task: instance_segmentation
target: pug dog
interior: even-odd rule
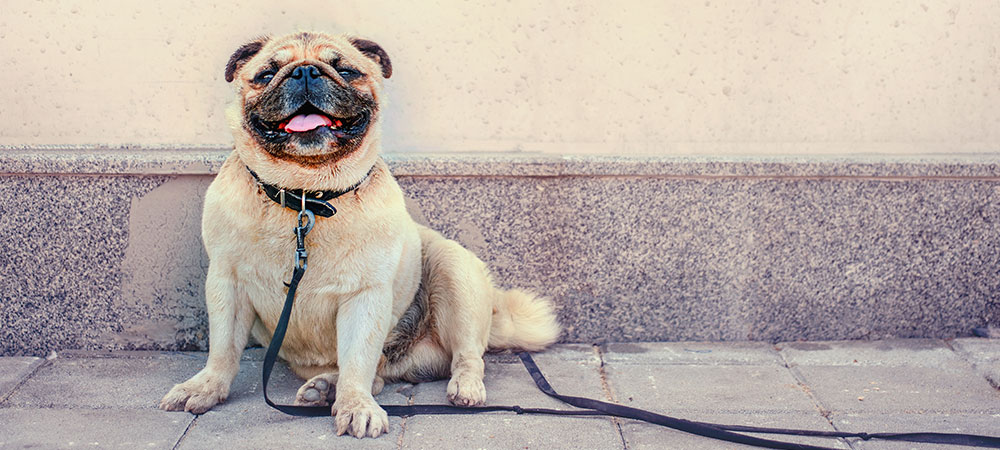
[[[203,413],[226,399],[249,336],[268,344],[278,321],[294,260],[298,214],[288,204],[318,204],[313,198],[326,200],[337,212],[329,217],[318,217],[305,242],[308,249],[308,271],[301,280],[280,355],[297,375],[307,380],[297,392],[297,404],[330,405],[337,434],[376,437],[388,431],[388,416],[373,398],[387,381],[421,382],[450,376],[446,397],[455,405],[474,406],[486,403],[483,352],[504,349],[540,350],[556,341],[560,333],[552,302],[524,291],[498,289],[486,265],[466,248],[415,222],[404,207],[404,194],[379,154],[384,83],[394,71],[387,53],[373,41],[347,36],[305,32],[253,40],[234,51],[226,67],[225,77],[238,95],[225,111],[236,145],[206,193],[202,225],[203,242],[210,260],[206,283],[206,302],[209,319],[209,353],[206,366],[187,381],[173,386],[159,405],[163,410]]]

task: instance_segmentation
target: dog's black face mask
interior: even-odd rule
[[[267,90],[244,108],[244,120],[261,148],[278,157],[287,156],[303,158],[350,153],[359,146],[377,109],[377,104],[371,96],[358,91],[342,80],[348,78],[365,76],[354,69],[340,69],[333,77],[328,73],[336,69],[324,64],[311,64],[307,62],[284,67],[279,71],[284,77],[277,79],[269,68],[255,76],[254,82],[269,83]]]

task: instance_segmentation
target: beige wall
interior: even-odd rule
[[[1000,2],[990,0],[696,1],[541,2],[535,1],[336,1],[242,1],[222,6],[200,1],[66,1],[2,0],[0,11],[0,145],[88,144],[157,146],[164,145],[225,146],[231,141],[221,113],[230,93],[222,76],[230,51],[254,35],[302,29],[350,30],[382,43],[394,62],[395,74],[387,84],[392,103],[387,111],[386,148],[390,151],[539,151],[561,153],[743,154],[985,152],[1000,152]]]

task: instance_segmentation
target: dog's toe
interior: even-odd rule
[[[299,393],[297,397],[298,403],[319,403],[325,396],[322,395],[318,389],[312,388],[309,388],[300,393]]]

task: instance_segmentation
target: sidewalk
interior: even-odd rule
[[[536,355],[535,359],[555,389],[564,394],[605,399],[682,418],[732,424],[848,431],[937,431],[1000,435],[1000,340],[969,338],[952,340],[914,340],[789,343],[627,343],[598,346],[565,344]],[[153,352],[63,352],[48,358],[0,357],[0,448],[110,447],[163,449],[278,448],[315,448],[454,449],[477,448],[718,449],[743,447],[628,420],[617,421],[599,417],[573,418],[492,413],[479,415],[391,418],[390,434],[374,440],[335,436],[330,418],[294,418],[268,408],[260,397],[261,349],[247,350],[228,402],[201,416],[159,411],[155,406],[173,384],[184,380],[204,366],[205,353]],[[537,391],[529,376],[513,354],[487,355],[486,384],[490,404],[569,408]],[[420,384],[391,384],[376,398],[383,404],[445,403],[445,381]],[[803,438],[782,439],[848,449],[949,448],[903,443]],[[300,382],[280,365],[272,379],[272,395],[278,402],[290,402]]]

